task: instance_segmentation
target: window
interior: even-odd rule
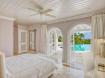
[[[91,50],[91,42],[92,34],[90,30],[90,27],[86,25],[80,25],[76,27],[80,29],[77,29],[75,28],[72,33],[71,39],[72,45],[72,51],[76,53],[86,52],[90,52]],[[84,27],[83,28],[83,26],[84,26]]]

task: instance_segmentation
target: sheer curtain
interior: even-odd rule
[[[105,42],[101,42],[101,40],[105,40],[105,14],[99,14],[97,15],[92,16],[92,27],[93,31],[92,29],[93,33],[93,48],[94,56],[95,60],[94,58],[95,62],[95,70],[94,75],[95,77],[93,78],[97,78],[96,74],[97,76],[98,66],[98,65],[101,60],[97,60],[101,57],[102,59],[101,55],[102,57],[105,51],[105,46],[101,45]],[[102,63],[104,63],[103,61]],[[105,55],[104,54],[104,56],[105,56]],[[104,57],[104,59],[105,59],[105,58]]]
[[[42,25],[37,29],[36,34],[36,52],[46,54],[47,53],[48,45],[47,31],[47,25]]]
[[[92,16],[92,22],[93,36],[93,50],[95,53],[95,55],[100,55],[100,51],[102,51],[102,48],[100,46],[100,41],[98,40],[103,39],[105,38],[105,14],[100,14],[98,15]],[[103,50],[105,48],[104,46]]]

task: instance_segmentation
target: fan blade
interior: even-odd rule
[[[44,8],[38,4],[34,1],[31,1],[31,2],[35,7],[36,8],[40,10],[42,10]]]
[[[43,14],[53,11],[52,9],[48,9],[46,10],[45,10],[41,13]]]
[[[38,11],[38,10],[31,8],[27,8],[28,10],[37,11]]]
[[[34,14],[30,15],[30,16],[34,16],[40,14],[38,13]]]
[[[47,16],[51,17],[56,18],[56,16],[49,14],[44,14]]]

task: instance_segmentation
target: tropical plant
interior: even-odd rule
[[[63,42],[63,37],[62,36],[58,36],[58,42]]]
[[[84,33],[74,33],[74,43],[77,44],[91,44],[91,39],[87,39],[83,38],[85,37]],[[73,39],[73,36],[72,37]],[[72,39],[72,41],[73,41],[73,40]]]

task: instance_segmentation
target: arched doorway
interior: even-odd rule
[[[48,50],[49,54],[53,54],[58,53],[55,55],[59,55],[57,56],[59,60],[58,61],[59,65],[60,64],[62,63],[63,49],[63,38],[62,31],[58,28],[53,28],[49,30],[48,33],[48,48],[49,46]]]
[[[51,29],[50,29],[48,34],[49,44],[49,50],[50,52],[54,52],[63,51],[63,36],[61,30],[57,28],[53,28]]]
[[[92,35],[91,28],[89,25],[85,24],[79,24],[77,25],[70,31],[69,36],[70,40],[69,38],[69,44],[70,42],[69,47],[70,56],[69,60],[70,58],[69,62],[70,60],[69,64],[70,62],[70,67],[72,68],[73,72],[80,72],[78,73],[77,74],[77,78],[78,78],[79,74],[80,76],[80,78],[83,78],[88,74],[84,72],[86,71],[87,73],[87,69],[90,73],[90,70],[93,70],[91,69],[93,65],[92,61],[93,62],[92,50],[90,49],[92,49],[91,46]],[[90,64],[88,63],[89,61],[90,63]]]

